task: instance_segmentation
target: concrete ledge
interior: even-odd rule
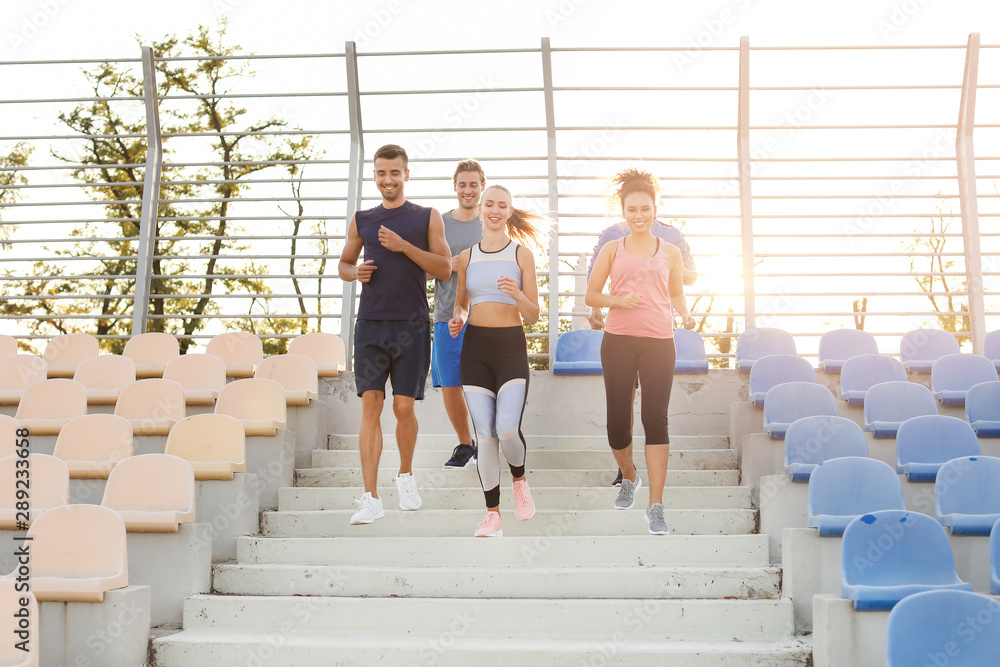
[[[246,441],[247,455],[246,472],[257,476],[259,491],[259,505],[261,510],[277,508],[278,491],[281,487],[294,486],[296,434],[289,429],[279,430],[275,436],[247,436]]]
[[[227,561],[236,559],[237,538],[241,536],[256,535],[259,531],[260,484],[256,475],[248,473],[236,473],[233,480],[200,480],[196,482],[196,514],[199,524],[207,524],[206,531],[212,545],[212,561]]]
[[[86,504],[101,505],[104,493],[107,483],[107,479],[70,479],[70,504]]]
[[[40,649],[40,667],[58,667],[84,665],[99,665],[103,667],[136,667],[146,663],[150,624],[151,592],[148,586],[131,585],[125,588],[106,592],[103,603],[63,602],[39,602],[39,633],[44,639],[34,638]]]
[[[211,534],[207,524],[182,524],[177,533],[147,533],[131,532],[127,533],[129,583],[149,587],[151,597],[150,602],[149,625],[156,627],[167,626],[180,628],[184,599],[191,595],[208,592],[211,588],[212,550]]]
[[[308,405],[287,405],[287,428],[296,434],[295,468],[305,468],[311,466],[312,450],[317,449],[323,449],[327,448],[328,423],[329,419],[327,403],[315,399]]]

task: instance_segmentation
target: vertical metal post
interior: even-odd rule
[[[756,328],[755,292],[754,283],[754,246],[752,212],[751,179],[751,165],[749,138],[749,36],[741,36],[740,42],[738,113],[738,132],[737,137],[738,169],[744,288],[745,330]]]
[[[971,33],[968,40],[956,139],[956,155],[967,285],[968,303],[973,352],[982,355],[986,330],[982,262],[978,212],[973,137],[980,39],[979,33]]]
[[[553,365],[555,349],[559,333],[559,266],[558,209],[559,208],[557,158],[551,52],[550,41],[548,37],[542,37],[541,44],[547,142],[547,160],[549,213],[554,223],[550,235],[549,245],[548,326],[548,344],[549,370]]]
[[[147,146],[142,201],[139,219],[139,237],[137,257],[131,335],[137,335],[146,332],[152,269],[155,244],[157,216],[162,168],[162,142],[158,109],[157,87],[155,73],[155,58],[151,46],[142,46],[143,87],[146,115]]]
[[[356,45],[352,40],[345,43],[345,56],[347,71],[348,105],[350,136],[349,168],[348,187],[345,223],[345,232],[351,218],[359,209],[362,195],[364,152]],[[345,343],[347,371],[353,369],[353,346],[356,291],[357,284],[353,281],[343,283],[341,326],[341,336]]]

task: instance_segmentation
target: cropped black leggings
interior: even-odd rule
[[[668,429],[668,409],[674,371],[676,352],[672,337],[663,339],[611,334],[606,332],[602,340],[601,357],[606,392],[608,437],[611,448],[617,450],[626,448],[632,441],[633,390],[638,376],[641,387],[641,419],[647,444],[669,444]]]

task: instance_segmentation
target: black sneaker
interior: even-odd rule
[[[619,469],[616,477],[612,484],[613,487],[617,487],[620,486],[623,478],[623,474],[621,470]]]
[[[477,449],[474,445],[459,444],[454,448],[452,456],[444,465],[450,468],[464,468],[471,464],[476,463]]]

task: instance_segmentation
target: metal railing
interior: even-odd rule
[[[977,94],[991,104],[1000,82],[978,82],[979,60],[995,64],[1000,46],[981,46],[975,33],[964,47],[752,47],[745,36],[737,47],[556,48],[543,38],[540,48],[359,53],[351,42],[342,54],[157,56],[146,46],[138,60],[0,63],[3,72],[86,68],[92,95],[40,94],[35,79],[16,87],[24,99],[1,99],[0,160],[17,145],[36,147],[27,163],[0,163],[0,230],[6,231],[0,294],[6,330],[30,342],[70,330],[96,333],[111,346],[145,329],[168,331],[193,344],[231,327],[252,330],[279,350],[283,340],[306,330],[329,330],[352,342],[357,285],[339,282],[335,269],[346,221],[355,210],[378,204],[364,147],[393,142],[410,150],[408,199],[452,209],[451,170],[460,159],[476,157],[492,182],[509,183],[527,207],[547,212],[554,221],[547,257],[539,257],[544,317],[529,330],[534,358],[549,358],[560,330],[583,326],[586,261],[601,230],[618,218],[603,205],[608,174],[638,160],[659,176],[666,192],[658,216],[682,228],[701,272],[687,296],[713,357],[724,363],[739,332],[759,325],[789,329],[810,357],[823,330],[844,326],[867,327],[890,354],[904,331],[926,325],[950,327],[970,350],[981,351],[984,334],[1000,325],[996,307],[1000,281],[999,134],[997,118],[974,119]],[[230,88],[182,88],[168,70],[213,64]],[[248,64],[271,66],[270,78],[246,75]],[[92,73],[115,71],[117,88]],[[48,125],[36,116],[53,108]]]

